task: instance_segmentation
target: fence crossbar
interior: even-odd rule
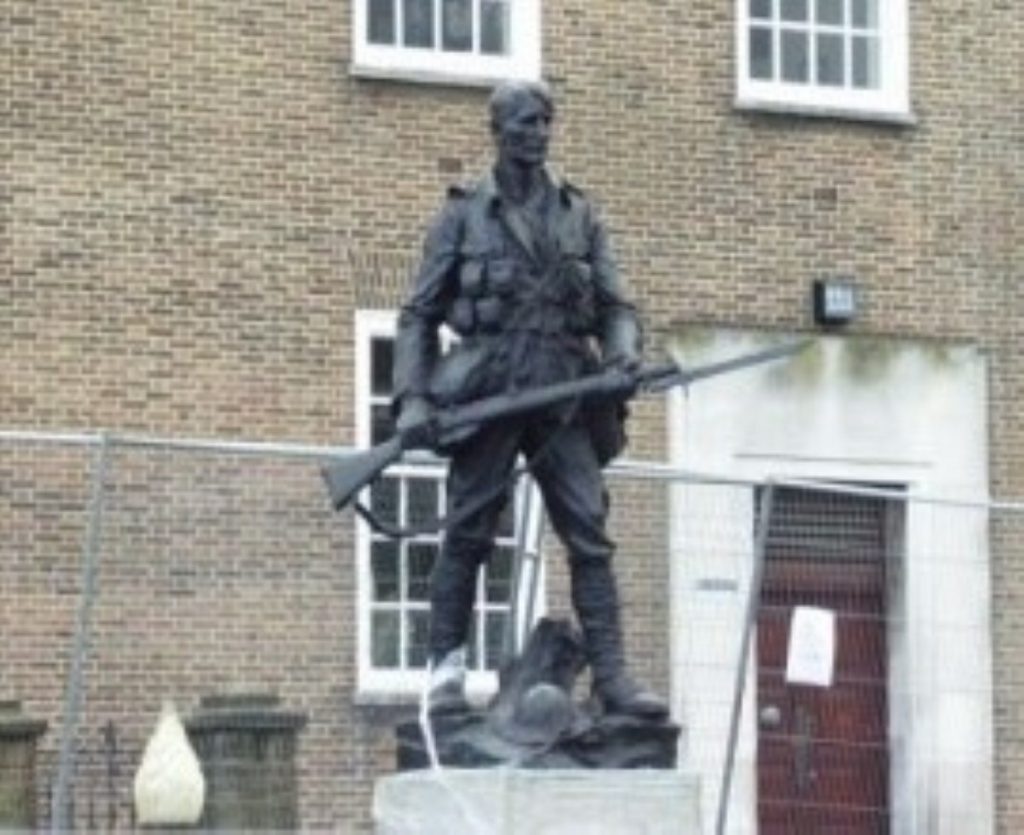
[[[0,430],[0,442],[12,442],[95,447],[105,442],[111,449],[121,447],[187,452],[232,454],[250,456],[267,456],[318,461],[359,451],[357,447],[345,445],[320,445],[304,443],[237,441],[180,437],[165,437],[131,433],[99,432],[59,432],[27,430]],[[776,487],[791,487],[816,491],[936,505],[1015,512],[1024,512],[1024,501],[994,499],[984,496],[974,498],[928,494],[911,489],[872,487],[808,479],[774,476],[770,479]],[[622,458],[611,463],[605,472],[613,479],[678,482],[712,485],[758,487],[764,486],[765,479],[740,477],[689,469],[659,462]],[[411,452],[402,457],[401,466],[440,467],[445,460],[426,452]]]

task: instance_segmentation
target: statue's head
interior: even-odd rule
[[[491,130],[501,159],[527,166],[543,165],[546,159],[554,111],[553,101],[549,88],[543,82],[509,81],[499,85],[492,94],[489,107]]]

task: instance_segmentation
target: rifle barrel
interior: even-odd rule
[[[371,482],[391,464],[395,462],[401,457],[403,451],[402,436],[396,435],[387,441],[363,451],[333,460],[322,467],[321,474],[326,484],[332,505],[336,510],[340,510],[350,502],[362,488]]]
[[[617,371],[604,371],[587,377],[537,388],[511,391],[440,411],[436,417],[438,428],[442,433],[472,424],[506,416],[517,415],[560,402],[599,394],[604,395],[624,394],[630,392],[636,385],[633,375]]]

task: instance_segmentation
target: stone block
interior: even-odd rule
[[[683,772],[662,770],[560,770],[538,771],[499,768],[493,769],[448,769],[406,772],[377,780],[373,811],[377,835],[451,835],[457,833],[488,835],[680,835],[700,834],[699,779]]]

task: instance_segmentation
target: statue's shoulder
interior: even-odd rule
[[[443,210],[446,215],[452,218],[464,219],[467,215],[472,214],[473,208],[479,201],[481,193],[480,183],[470,181],[453,183],[446,188],[446,197]]]
[[[558,181],[558,188],[563,201],[566,205],[579,210],[586,210],[590,205],[590,201],[584,190],[569,180],[563,178]]]
[[[473,188],[473,183],[452,183],[447,187],[446,196],[449,201],[461,201],[465,200],[472,194]]]
[[[475,187],[474,183],[452,183],[446,188],[445,197],[436,216],[435,223],[441,227],[448,228],[454,230],[460,228],[465,221],[466,216],[472,203]]]
[[[560,179],[560,186],[562,190],[568,194],[575,196],[586,201],[586,195],[583,189],[567,179]]]
[[[448,186],[443,211],[449,222],[460,225],[470,222],[472,218],[482,216],[486,211],[495,192],[486,177],[473,181],[454,183]]]
[[[486,177],[479,179],[453,183],[448,186],[447,191],[447,199],[451,201],[461,202],[470,201],[480,196],[484,195],[488,187],[488,182]]]

